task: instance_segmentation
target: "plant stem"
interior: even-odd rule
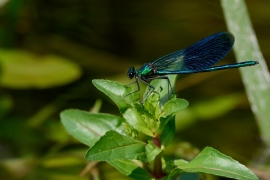
[[[162,164],[162,153],[161,153],[155,157],[154,164],[154,177],[157,179],[161,179],[162,175],[163,177]],[[159,138],[154,138],[153,140],[155,145],[160,148],[161,146]]]
[[[221,0],[221,3],[225,17],[226,22],[229,30],[235,35],[236,41],[234,46],[234,50],[236,57],[237,61],[250,60],[257,60],[260,64],[255,67],[249,68],[244,68],[240,69],[240,70],[249,100],[250,101],[252,110],[255,115],[262,138],[265,144],[270,148],[270,120],[269,122],[270,113],[269,109],[270,103],[270,81],[268,68],[266,63],[260,50],[256,36],[250,20],[247,8],[244,0],[237,0],[231,1],[225,0]]]

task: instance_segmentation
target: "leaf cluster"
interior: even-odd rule
[[[159,93],[152,93],[143,104],[139,102],[139,92],[134,93],[124,98],[126,94],[132,93],[132,88],[119,83],[106,80],[93,80],[93,84],[116,103],[123,118],[109,114],[99,113],[92,113],[75,109],[66,110],[61,113],[61,120],[68,132],[80,141],[90,147],[84,158],[90,161],[106,161],[122,173],[127,176],[137,179],[170,179],[176,176],[180,176],[185,179],[199,179],[199,173],[204,173],[227,177],[237,179],[248,179],[253,180],[258,179],[250,170],[236,161],[229,157],[210,147],[207,147],[190,162],[180,159],[175,160],[172,162],[167,162],[161,167],[166,167],[157,175],[155,170],[156,166],[152,162],[159,158],[162,152],[174,137],[175,131],[175,120],[174,115],[188,106],[187,100],[176,98],[173,94],[170,100],[163,104],[160,101]],[[147,136],[147,142],[140,139],[140,135]],[[144,167],[148,164],[148,168]]]

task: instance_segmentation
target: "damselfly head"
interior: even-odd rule
[[[136,74],[135,69],[134,67],[130,67],[127,73],[127,77],[128,75],[129,79],[132,79],[135,75]]]

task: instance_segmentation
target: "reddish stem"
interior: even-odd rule
[[[162,164],[162,153],[161,153],[155,157],[154,164],[154,177],[157,179],[161,179],[163,177]],[[157,137],[153,139],[154,144],[158,147],[161,148],[161,146],[159,138],[158,139]]]

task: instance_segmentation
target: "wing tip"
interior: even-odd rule
[[[216,33],[216,35],[221,36],[225,37],[223,38],[228,38],[229,41],[233,44],[234,44],[235,38],[234,34],[233,34],[230,32],[220,32]]]

